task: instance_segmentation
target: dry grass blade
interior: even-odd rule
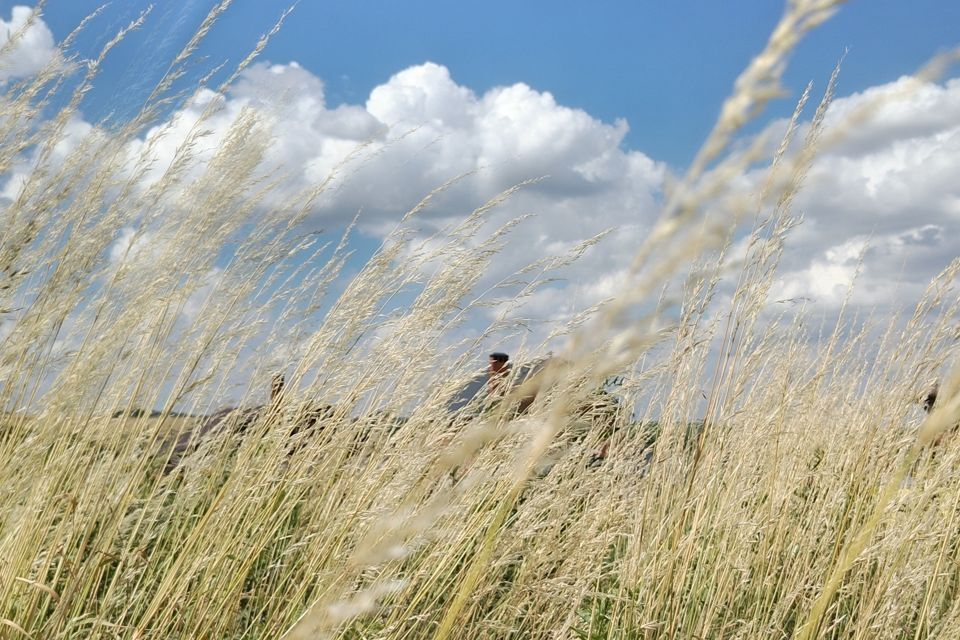
[[[949,637],[960,624],[959,439],[952,435],[960,413],[960,370],[942,383],[923,422],[914,397],[957,354],[958,260],[946,268],[902,319],[859,318],[848,293],[836,323],[819,328],[806,313],[779,312],[769,299],[785,244],[798,221],[792,206],[818,153],[835,145],[880,107],[922,85],[908,81],[827,127],[837,70],[808,124],[802,114],[812,91],[804,92],[778,146],[759,136],[739,149],[736,136],[780,92],[785,63],[802,36],[831,16],[839,1],[792,0],[760,55],[743,71],[693,166],[666,196],[661,216],[607,299],[554,324],[550,344],[535,344],[523,306],[549,290],[583,254],[602,251],[617,231],[598,233],[546,257],[514,262],[500,251],[528,220],[508,207],[550,183],[534,179],[473,199],[458,218],[447,209],[485,170],[441,177],[418,203],[395,211],[396,223],[362,267],[355,264],[355,236],[366,232],[361,215],[334,236],[304,227],[327,196],[341,195],[374,162],[410,144],[416,128],[383,141],[379,130],[333,163],[330,174],[286,195],[282,171],[268,169],[274,122],[253,105],[228,109],[230,85],[261,52],[290,11],[182,121],[158,121],[183,98],[173,91],[231,0],[217,1],[133,119],[64,145],[82,102],[117,46],[149,13],[122,29],[85,65],[62,64],[69,51],[0,98],[0,168],[31,166],[19,191],[0,210],[0,538],[0,636],[35,638],[398,638],[403,640],[505,638],[850,638]],[[479,368],[494,341],[519,343],[511,369]],[[920,72],[921,80],[944,70],[951,53]],[[759,193],[746,196],[738,188],[748,174]]]

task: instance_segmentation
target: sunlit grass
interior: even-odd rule
[[[7,168],[25,153],[34,155],[22,192],[0,214],[0,584],[0,637],[64,638],[852,638],[951,637],[960,626],[958,443],[948,437],[932,443],[956,421],[959,403],[947,379],[936,410],[922,424],[916,388],[954,354],[957,263],[933,283],[911,319],[874,327],[842,318],[823,338],[805,328],[803,314],[771,318],[766,296],[794,219],[790,205],[818,148],[832,143],[859,118],[824,131],[833,80],[801,141],[795,141],[806,93],[775,157],[763,158],[764,141],[730,154],[734,135],[777,90],[783,62],[801,35],[827,18],[835,2],[792,2],[764,52],[745,71],[703,151],[670,193],[621,293],[569,327],[568,340],[542,370],[499,401],[452,413],[448,403],[471,378],[488,342],[517,328],[505,316],[473,340],[456,339],[471,310],[520,301],[602,237],[515,273],[517,284],[475,295],[512,223],[491,231],[486,217],[526,183],[481,203],[459,223],[422,240],[416,218],[455,178],[408,211],[366,265],[351,279],[342,274],[350,237],[307,235],[300,224],[328,182],[279,206],[269,198],[278,177],[260,173],[270,131],[253,111],[242,114],[212,153],[204,155],[204,121],[157,176],[149,144],[130,146],[156,118],[195,46],[189,45],[135,122],[86,137],[64,159],[52,157],[86,84],[56,117],[40,120],[41,96],[78,68],[57,63],[0,100],[0,158]],[[760,197],[738,197],[731,183],[763,160],[771,166]],[[752,232],[748,253],[735,272],[727,254],[732,237]],[[717,283],[731,274],[736,283],[731,307],[716,310]],[[228,400],[240,405],[214,425],[208,418]],[[684,275],[682,292],[661,297],[663,284]],[[517,361],[543,357],[544,346],[528,345]],[[269,397],[276,372],[286,374],[284,390]],[[527,411],[516,407],[537,392]]]

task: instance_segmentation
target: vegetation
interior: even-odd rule
[[[473,292],[508,228],[488,232],[485,216],[513,192],[495,195],[455,225],[423,242],[413,229],[433,193],[406,215],[367,264],[339,290],[347,240],[327,244],[298,226],[328,182],[288,203],[270,198],[275,177],[258,173],[269,139],[268,125],[245,111],[211,152],[203,123],[219,109],[216,97],[170,164],[156,167],[154,151],[167,131],[144,132],[160,118],[208,21],[179,57],[136,119],[65,144],[69,123],[104,57],[74,65],[61,59],[0,97],[0,162],[7,172],[30,158],[21,191],[0,210],[0,558],[0,638],[894,638],[951,637],[960,627],[960,442],[948,438],[930,446],[960,413],[956,379],[944,381],[936,409],[921,423],[912,394],[954,354],[957,262],[932,284],[911,318],[884,326],[855,326],[844,318],[819,341],[797,317],[770,318],[766,299],[785,237],[795,222],[789,206],[818,147],[831,144],[864,114],[823,130],[830,86],[803,140],[795,140],[806,93],[768,172],[765,190],[749,204],[734,196],[731,182],[763,160],[762,142],[730,154],[735,133],[776,94],[783,63],[799,37],[829,16],[835,1],[791,1],[767,48],[742,75],[701,153],[672,191],[620,294],[571,327],[564,351],[496,407],[480,412],[446,410],[491,336],[510,328],[506,319],[471,341],[452,340],[468,312],[490,301]],[[757,214],[732,304],[717,316],[713,299],[733,235],[748,214]],[[233,413],[171,468],[171,443],[231,398],[249,409]],[[590,239],[571,254],[518,272],[518,301],[598,239]],[[677,303],[655,302],[664,281],[686,275]],[[285,370],[288,384],[270,403],[263,399],[275,371]],[[536,388],[537,398],[522,414],[510,408]]]

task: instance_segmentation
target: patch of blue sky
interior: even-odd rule
[[[573,1],[516,3],[494,0],[481,5],[430,0],[369,0],[358,2],[300,2],[261,57],[277,64],[295,60],[324,81],[328,105],[364,103],[371,89],[406,67],[430,60],[449,67],[456,82],[481,94],[492,87],[520,82],[553,94],[560,104],[582,109],[607,123],[625,117],[631,128],[623,143],[678,168],[685,166],[708,131],[741,68],[760,50],[782,11],[782,3],[769,0],[582,3]],[[836,61],[849,49],[840,84],[841,95],[891,81],[916,69],[933,54],[956,43],[960,4],[951,0],[875,0],[850,2],[799,46],[784,81],[794,97],[810,79],[823,84]],[[125,41],[105,67],[100,90],[92,93],[83,109],[90,119],[131,114],[216,1],[210,0],[156,3],[144,27]],[[237,0],[208,36],[181,87],[188,87],[214,65],[237,63],[288,7],[284,3]],[[112,4],[79,42],[89,48],[103,42],[152,3],[143,0]],[[48,3],[44,18],[59,40],[100,4],[95,0]],[[772,108],[770,116],[788,116],[793,104],[788,99]],[[16,2],[2,0],[0,13],[7,16]]]

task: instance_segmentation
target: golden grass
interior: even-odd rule
[[[87,140],[61,164],[49,159],[77,102],[38,128],[38,97],[75,69],[53,66],[2,99],[0,158],[9,165],[31,139],[39,154],[22,194],[0,214],[0,309],[13,309],[0,349],[0,637],[59,638],[951,638],[960,627],[958,439],[935,440],[957,420],[960,398],[945,384],[938,409],[924,421],[912,399],[919,385],[954,355],[957,263],[932,284],[911,318],[877,327],[841,321],[819,342],[803,328],[804,316],[762,319],[777,260],[794,221],[789,206],[817,149],[843,133],[822,131],[832,80],[800,152],[791,156],[800,107],[772,164],[757,211],[731,192],[730,182],[758,160],[762,144],[730,156],[728,147],[742,124],[776,93],[783,63],[799,36],[829,16],[836,2],[792,1],[765,50],[741,77],[701,155],[670,195],[662,217],[632,266],[630,287],[570,330],[571,342],[542,373],[498,406],[452,416],[446,409],[488,337],[510,330],[505,320],[476,340],[443,347],[467,314],[489,300],[474,291],[512,225],[488,233],[485,217],[516,190],[494,196],[451,228],[419,241],[416,217],[451,180],[414,207],[326,311],[323,299],[343,268],[348,237],[326,246],[296,227],[328,182],[280,208],[263,205],[271,187],[256,173],[270,138],[253,112],[241,115],[210,162],[195,166],[203,120],[156,181],[144,187],[151,146],[132,162],[126,146],[159,112],[208,23],[177,60],[135,122]],[[164,443],[197,424],[172,412],[207,415],[232,394],[260,412],[239,430],[229,417],[169,473]],[[718,280],[729,271],[724,248],[749,213],[757,220],[730,310],[712,315]],[[522,298],[599,237],[564,255],[520,271]],[[671,322],[655,294],[677,274],[688,274]],[[109,261],[109,248],[125,227],[138,239],[120,261]],[[274,370],[287,371],[288,388],[274,405],[264,399]],[[115,417],[135,406],[162,407],[161,417]],[[537,401],[521,416],[510,407],[537,385]],[[611,395],[598,390],[615,373],[624,381]],[[202,294],[202,310],[187,319],[180,311]],[[703,218],[707,201],[726,213],[719,220]],[[76,94],[95,79],[96,61]],[[411,302],[394,310],[399,291]]]

